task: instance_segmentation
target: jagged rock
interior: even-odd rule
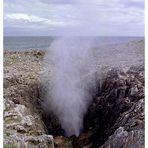
[[[7,111],[9,112],[4,112],[4,118],[16,116],[17,114],[18,113]]]
[[[41,60],[43,55],[44,55],[42,51],[34,51],[30,52],[6,52],[4,56],[4,68],[5,66],[4,73],[4,146],[6,147],[29,148],[45,148],[54,147],[53,142],[53,137],[49,135],[46,135],[46,131],[45,130],[44,125],[40,117],[40,115],[35,108],[35,104],[32,104],[34,100],[35,103],[38,98],[37,89],[39,82],[39,78],[38,71],[40,71],[40,60]]]
[[[144,69],[141,65],[137,67],[132,67],[126,72],[118,71],[120,70],[113,69],[107,73],[106,77],[101,84],[100,90],[98,96],[94,100],[88,111],[88,113],[86,114],[84,122],[86,130],[90,130],[90,126],[92,133],[91,139],[89,143],[93,143],[93,147],[100,147],[102,144],[102,148],[111,147],[111,148],[126,147],[130,147],[132,148],[137,147],[141,148],[144,147],[144,82],[143,80],[145,75],[141,75]],[[141,139],[138,142],[137,138]],[[137,143],[140,142],[140,145]],[[137,140],[136,142],[133,141]],[[130,142],[132,143],[127,143]]]
[[[50,147],[53,148],[54,147],[54,143],[53,138],[51,135],[43,135],[39,136],[35,136],[37,137],[31,136],[26,137],[25,142],[29,143],[31,146],[31,142],[33,147],[33,144],[37,146],[35,147],[46,147],[44,148],[48,147],[46,148]]]
[[[33,116],[29,115],[25,116],[22,120],[21,124],[23,124],[26,128],[26,126],[29,127],[33,125],[34,124],[34,120]]]
[[[60,148],[73,148],[72,142],[72,138],[70,138],[62,136],[56,136],[54,139],[54,143],[55,147]]]
[[[109,137],[109,138],[101,148],[121,148],[119,147],[126,148],[144,148],[144,130],[134,130],[129,132],[125,131],[123,127],[119,127],[112,136]]]
[[[39,73],[42,73],[41,61],[45,53],[41,51],[28,52],[6,52],[4,56],[5,59],[4,64],[5,69],[4,70],[4,146],[13,146],[19,148],[34,148],[45,147],[69,148],[73,147],[80,148],[96,148],[100,147],[105,148],[116,148],[120,147],[127,148],[125,147],[134,148],[144,148],[144,66],[134,66],[126,71],[118,68],[112,68],[106,73],[104,73],[102,79],[98,81],[98,89],[96,93],[85,117],[84,118],[84,127],[83,132],[79,136],[65,137],[57,118],[52,114],[44,112],[41,105],[44,98],[41,98],[40,93],[40,86],[44,87],[40,82]],[[54,138],[46,133],[54,134]]]
[[[124,147],[138,147],[142,148],[144,145],[144,79],[144,75],[142,75],[144,69],[140,66],[130,68],[127,72],[120,70],[116,68],[112,69],[106,73],[102,79],[98,81],[99,86],[98,87],[98,91],[95,96],[84,119],[84,132],[78,137],[72,136],[72,146],[78,148],[85,148],[83,147],[92,148],[97,148],[102,146],[102,148],[109,147],[113,148]],[[59,131],[54,134],[61,135],[60,131],[60,125],[55,126],[56,120],[50,115],[44,117],[45,122],[48,128],[52,131]],[[64,137],[63,136],[55,138],[55,144],[59,145],[64,143]],[[134,143],[135,139],[140,138],[142,139],[139,141]],[[138,142],[142,142],[139,146]],[[131,140],[131,144],[127,144],[130,142]],[[138,133],[137,135],[134,133]]]
[[[24,133],[28,132],[27,131],[23,126],[19,125],[17,125],[17,127],[16,125],[14,129],[18,131],[16,132]]]
[[[27,115],[28,113],[27,112],[27,108],[23,105],[19,105],[17,104],[14,110],[16,110],[14,111],[18,113],[17,114],[21,117],[23,117]]]

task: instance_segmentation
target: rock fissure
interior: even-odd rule
[[[144,148],[144,70],[143,66],[137,66],[131,67],[128,71],[124,72],[121,70],[113,68],[113,69],[104,74],[102,79],[98,80],[97,91],[93,95],[93,99],[83,120],[83,129],[78,137],[74,135],[70,137],[65,136],[65,131],[62,129],[60,124],[54,113],[46,111],[43,104],[45,96],[42,94],[46,92],[44,85],[40,79],[38,74],[41,69],[40,61],[42,60],[44,53],[40,51],[33,51],[31,52],[9,52],[5,53],[4,86],[4,146],[25,147],[36,147],[34,148],[43,147],[72,148],[97,148],[99,147],[104,148],[108,147],[115,148],[121,147],[126,148],[132,148],[136,147],[140,148]],[[26,65],[23,69],[22,65]],[[49,108],[48,104],[46,108]]]
[[[77,137],[74,135],[70,137],[66,137],[63,129],[62,129],[60,124],[54,113],[46,112],[43,108],[42,117],[44,122],[47,129],[48,133],[54,135],[55,139],[55,143],[58,148],[58,144],[61,145],[66,141],[71,141],[71,146],[74,147],[81,148],[86,147],[90,147],[94,148],[101,147],[109,141],[111,134],[116,136],[116,131],[121,128],[121,131],[130,132],[135,126],[135,130],[139,125],[142,129],[144,126],[143,118],[139,121],[139,119],[134,118],[139,118],[139,114],[144,110],[142,105],[142,110],[138,111],[138,113],[134,115],[133,113],[139,103],[139,101],[143,101],[144,87],[144,83],[142,77],[138,84],[140,84],[137,89],[137,79],[139,79],[139,73],[145,70],[140,67],[136,68],[137,67],[131,67],[126,73],[117,69],[113,69],[108,72],[103,80],[98,80],[98,88],[93,100],[88,109],[83,121],[84,125],[84,128],[79,136]],[[134,122],[132,120],[138,120],[135,124],[129,124]],[[121,145],[118,142],[117,145]],[[58,141],[62,142],[59,144]],[[62,139],[61,141],[58,139]],[[57,140],[57,145],[56,143]]]

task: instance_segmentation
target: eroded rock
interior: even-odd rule
[[[96,148],[100,147],[105,148],[116,148],[120,147],[127,148],[144,148],[144,70],[143,66],[134,66],[126,71],[118,68],[114,68],[107,72],[102,79],[98,81],[98,89],[84,119],[84,128],[82,132],[79,136],[66,137],[56,117],[51,113],[45,113],[41,105],[43,99],[40,95],[40,81],[39,74],[41,71],[41,61],[45,53],[32,51],[34,52],[11,52],[5,53],[5,60],[4,64],[5,68],[4,73],[4,145],[8,146],[31,148],[45,147],[70,148],[72,147],[77,148]]]
[[[45,129],[39,113],[36,109],[34,104],[38,98],[38,92],[37,88],[40,82],[39,81],[39,76],[38,72],[41,69],[40,64],[43,55],[44,55],[42,51],[32,51],[28,52],[6,52],[4,56],[4,64],[5,68],[4,73],[4,145],[5,147],[28,148],[37,148],[42,147],[47,148],[51,147],[52,148],[54,147],[53,142],[53,137],[50,135],[46,134],[46,130]]]

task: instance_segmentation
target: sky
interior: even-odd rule
[[[4,0],[4,36],[40,36],[73,35],[98,36],[144,36],[144,0],[84,0]]]

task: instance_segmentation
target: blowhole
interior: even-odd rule
[[[65,130],[63,129],[62,128],[60,123],[58,119],[53,112],[49,112],[43,107],[42,103],[40,104],[41,108],[41,116],[47,132],[47,134],[51,135],[55,138],[55,144],[58,148],[58,146],[66,144],[65,148],[69,143],[68,147],[79,148],[83,148],[84,146],[89,147],[95,148],[99,147],[105,143],[108,139],[115,131],[120,126],[115,124],[117,120],[123,112],[124,112],[131,108],[132,104],[132,101],[134,96],[131,95],[131,88],[132,86],[128,80],[124,76],[122,79],[121,75],[125,75],[124,73],[114,69],[114,70],[109,71],[103,79],[98,80],[97,85],[98,83],[95,95],[93,93],[93,98],[91,102],[83,119],[83,129],[81,129],[80,134],[79,136],[73,135],[69,137],[66,134]],[[40,95],[42,102],[44,102],[42,91],[41,90]],[[58,142],[56,142],[57,139]]]

